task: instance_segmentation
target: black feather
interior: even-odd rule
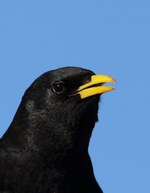
[[[79,86],[89,81],[93,72],[81,68],[71,67],[67,67],[47,72],[34,81],[24,94],[22,101],[10,126],[0,141],[0,193],[103,193],[96,181],[93,172],[92,166],[88,152],[89,141],[96,121],[98,120],[97,116],[98,108],[99,96],[93,96],[81,101],[79,96],[73,94]],[[57,83],[61,83],[61,85],[53,85]]]

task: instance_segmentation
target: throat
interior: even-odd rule
[[[89,153],[85,153],[87,154],[77,155],[73,157],[62,161],[64,162],[51,162],[52,160],[48,163],[47,167],[45,167],[47,171],[45,172],[49,174],[48,176],[49,180],[53,187],[52,188],[53,190],[57,190],[56,192],[62,191],[62,188],[66,187],[65,188],[64,192],[72,192],[72,190],[77,190],[74,192],[78,192],[77,187],[82,187],[83,189],[87,188],[90,183],[90,187],[91,185],[91,183],[96,183],[90,158],[88,154]],[[57,183],[57,187],[55,187],[56,185]],[[89,184],[86,183],[89,182]]]

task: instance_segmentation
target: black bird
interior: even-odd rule
[[[35,80],[27,90],[24,95],[14,118],[9,128],[0,140],[0,193],[102,193],[102,191],[95,179],[91,162],[88,151],[89,142],[95,123],[98,119],[97,115],[98,111],[98,103],[101,94],[114,89],[110,86],[103,86],[104,83],[110,82],[114,82],[114,79],[108,76],[100,75],[95,75],[92,71],[81,68],[73,67],[65,67],[45,73]]]

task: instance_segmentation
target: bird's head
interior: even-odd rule
[[[57,140],[57,146],[56,148],[60,149],[65,147],[77,149],[83,149],[88,147],[89,140],[94,126],[96,121],[98,120],[97,116],[99,99],[101,94],[113,90],[113,86],[104,86],[104,83],[112,82],[113,83],[115,82],[113,78],[109,76],[100,75],[96,75],[92,71],[81,68],[75,67],[66,67],[51,71],[45,73],[35,80],[32,84],[27,90],[24,96],[15,119],[19,120],[23,120],[22,127],[28,131],[30,135],[30,142],[34,147],[34,144],[41,146],[45,145],[50,148],[54,148],[53,145]]]

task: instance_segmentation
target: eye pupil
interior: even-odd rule
[[[62,94],[64,91],[64,84],[62,83],[57,83],[53,84],[53,91],[58,94]]]

